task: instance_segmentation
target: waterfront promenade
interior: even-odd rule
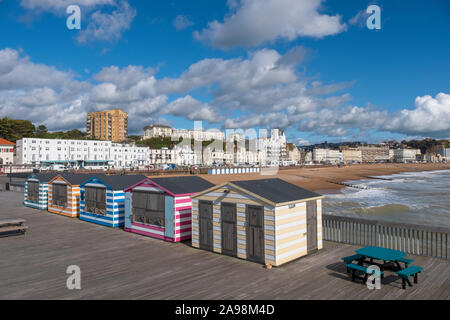
[[[414,256],[415,264],[422,266],[425,270],[419,277],[419,284],[405,290],[401,290],[401,280],[393,273],[388,273],[382,283],[381,290],[369,290],[364,284],[351,282],[340,258],[351,254],[359,247],[328,242],[324,242],[324,250],[270,271],[258,264],[191,248],[188,243],[173,244],[125,232],[120,229],[113,229],[28,208],[22,207],[23,193],[0,192],[0,219],[23,218],[30,229],[26,236],[0,238],[0,299],[239,299],[450,299],[450,262],[442,259]],[[82,275],[81,290],[67,290],[66,285],[68,265],[80,265]]]

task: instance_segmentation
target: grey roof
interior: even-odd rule
[[[27,179],[34,178],[44,183],[49,181],[55,177],[59,173],[38,173],[30,175]]]
[[[282,203],[306,199],[311,198],[320,197],[321,195],[311,191],[307,190],[285,181],[277,178],[272,179],[255,180],[241,181],[231,181],[231,183],[270,201],[274,203]]]
[[[110,187],[111,189],[116,190],[123,190],[134,185],[143,180],[147,179],[147,177],[143,175],[112,175],[108,176],[101,177],[95,176],[98,178]]]
[[[152,181],[164,188],[175,194],[182,194],[197,193],[203,191],[212,187],[215,185],[197,176],[182,176],[180,177],[148,178]]]
[[[94,177],[99,177],[97,178],[101,179],[107,176],[103,174],[84,174],[66,173],[61,173],[60,175],[72,185],[79,185],[88,180]]]

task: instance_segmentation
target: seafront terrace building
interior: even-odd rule
[[[63,164],[67,164],[72,167],[118,167],[116,168],[144,166],[150,164],[149,148],[143,147],[137,147],[133,145],[121,144],[117,144],[110,141],[82,140],[46,139],[30,138],[24,138],[17,141],[15,160],[16,164],[42,165]]]
[[[437,154],[441,156],[441,158],[445,159],[446,161],[450,161],[450,148],[442,148],[438,150]]]
[[[345,163],[355,163],[353,162],[361,163],[362,161],[362,151],[356,148],[350,148],[348,149],[342,149],[342,161]]]
[[[418,149],[395,149],[394,152],[394,161],[400,163],[409,163],[417,161],[419,156],[421,155],[421,151]]]
[[[338,150],[327,149],[319,148],[314,148],[312,154],[312,159],[314,163],[339,163],[343,161],[343,157],[342,153]]]
[[[366,163],[377,162],[388,162],[390,159],[390,154],[389,147],[387,146],[382,146],[378,147],[374,146],[362,146],[360,148],[362,155],[362,162]]]

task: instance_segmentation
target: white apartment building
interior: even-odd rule
[[[338,150],[326,149],[321,148],[320,148],[313,149],[312,157],[314,163],[339,163],[343,161],[343,157],[342,154],[343,153]]]
[[[73,167],[103,167],[107,166],[116,168],[144,166],[149,164],[149,148],[130,145],[117,144],[110,141],[81,140],[43,139],[33,138],[24,138],[17,141],[16,153],[15,160],[16,164],[48,165],[55,164],[67,164]]]
[[[259,142],[258,149],[265,153],[265,160],[262,164],[275,164],[280,162],[281,160],[286,158],[286,145],[287,141],[283,130],[277,129],[272,129],[271,132],[270,138],[259,138]]]
[[[418,149],[395,149],[394,152],[394,160],[395,162],[404,163],[413,162],[417,160],[416,156],[421,154],[421,151]]]
[[[173,128],[169,127],[171,126],[161,125],[156,124],[154,125],[146,126],[143,130],[143,135],[142,139],[145,140],[155,137],[171,137],[173,132]]]
[[[180,138],[187,139],[192,139],[200,141],[204,141],[217,140],[223,141],[225,136],[224,133],[216,129],[205,130],[199,130],[195,129],[193,130],[179,129],[175,129],[169,126],[163,125],[159,125],[155,124],[155,125],[146,126],[144,129],[143,140],[149,139],[155,137],[170,137],[177,140]]]

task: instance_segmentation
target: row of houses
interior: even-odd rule
[[[277,161],[286,156],[286,138],[282,130],[274,129],[270,137],[255,140],[254,144],[241,136],[234,137],[227,151],[222,135],[219,140],[215,140],[208,146],[197,145],[191,146],[190,139],[188,143],[179,143],[172,149],[165,148],[159,149],[153,149],[132,144],[123,144],[97,140],[73,140],[26,138],[17,141],[14,159],[14,164],[21,165],[29,164],[42,166],[54,164],[68,164],[72,167],[112,167],[116,168],[133,167],[140,167],[164,164],[173,164],[181,166],[201,165],[240,164],[255,164],[264,165],[269,164],[273,161]],[[211,138],[217,138],[213,132]],[[209,135],[209,130],[204,133]],[[198,138],[204,140],[204,136]]]
[[[107,176],[103,174],[90,175],[84,174],[60,173],[62,174],[32,174],[25,180],[24,205],[30,207],[112,228],[121,228],[125,231],[171,242],[190,240],[193,247],[269,265],[278,266],[308,254],[322,248],[322,196],[318,194],[279,179],[270,179],[229,182],[216,186],[197,176],[150,178],[137,175]]]
[[[364,163],[387,162],[409,163],[419,161],[427,161],[426,157],[423,157],[419,149],[391,149],[388,147],[366,146],[362,146],[357,148],[343,148],[339,150],[335,149],[314,148],[310,154],[305,155],[305,162],[322,163],[330,163],[334,164],[339,163]]]

